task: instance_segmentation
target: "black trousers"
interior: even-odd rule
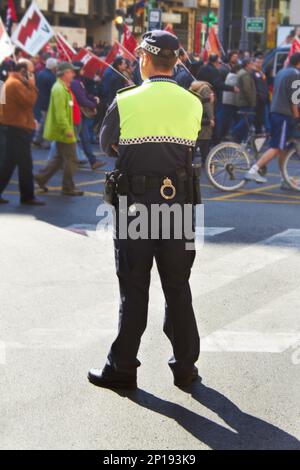
[[[18,169],[19,185],[21,197],[21,202],[25,202],[34,198],[34,191],[33,168],[31,149],[31,139],[32,135],[30,132],[10,126],[6,128],[6,151],[4,154],[4,158],[0,160],[0,196],[7,186],[17,166]]]
[[[255,126],[255,130],[257,134],[261,134],[263,132],[263,128],[265,117],[265,111],[266,103],[259,100],[258,101],[256,107],[256,112],[254,124]]]
[[[6,127],[0,124],[0,169],[3,161],[4,163],[6,152]]]
[[[190,373],[199,357],[200,349],[200,341],[195,317],[192,304],[192,299],[189,281],[192,266],[195,259],[195,252],[186,250],[185,240],[115,240],[116,267],[119,281],[121,299],[120,304],[118,336],[112,346],[108,356],[107,365],[122,375],[135,376],[140,363],[137,358],[140,342],[147,325],[150,278],[154,258],[156,261],[166,302],[164,331],[173,346],[173,355],[169,361],[169,365],[175,375],[184,377]]]

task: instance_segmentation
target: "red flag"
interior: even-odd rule
[[[120,54],[120,48],[118,43],[115,43],[112,47],[105,60],[106,63],[111,64],[115,61],[116,57]]]
[[[59,59],[63,61],[71,62],[76,54],[76,52],[67,41],[64,37],[64,36],[59,33],[55,36],[55,37],[57,45],[57,49],[59,54]]]
[[[134,53],[134,52],[138,46],[138,44],[135,38],[131,32],[128,26],[125,23],[124,28],[123,47],[129,51],[130,53]]]
[[[194,50],[194,54],[197,56],[199,56],[201,52],[201,42],[202,28],[202,24],[201,20],[200,20],[196,22],[195,33]]]
[[[300,38],[296,37],[295,38],[293,42],[292,41],[291,47],[288,58],[289,61],[290,59],[295,53],[299,53],[300,51]]]
[[[96,56],[87,49],[82,48],[78,54],[73,57],[73,61],[79,61],[84,64],[84,68],[85,76],[91,79],[94,79],[96,75],[102,76],[108,65],[105,61],[100,58]]]
[[[166,31],[174,35],[174,31],[173,26],[170,22],[169,25],[168,23],[164,29]]]
[[[222,48],[219,40],[214,28],[212,26],[210,29],[208,38],[206,42],[203,58],[204,62],[206,62],[210,56],[210,55],[215,54],[219,56],[220,58],[221,54]]]
[[[11,35],[11,32],[13,23],[17,22],[18,20],[16,12],[16,9],[14,4],[14,0],[8,0],[7,6],[6,21],[6,28],[9,35]]]
[[[136,61],[137,59],[135,55],[125,48],[122,44],[118,43],[117,43],[119,47],[119,53],[123,58],[127,59],[132,62],[132,61]]]
[[[105,63],[112,64],[115,60],[117,56],[121,56],[125,59],[127,59],[132,62],[136,60],[136,57],[130,52],[126,49],[125,49],[123,45],[116,41],[105,59]]]

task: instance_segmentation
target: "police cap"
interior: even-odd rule
[[[166,31],[160,30],[152,30],[154,31],[146,32],[143,36],[143,40],[141,44],[138,49],[143,49],[152,54],[157,56],[162,55],[165,50],[172,51],[174,52],[174,57],[179,55],[180,44],[178,38],[174,35]]]

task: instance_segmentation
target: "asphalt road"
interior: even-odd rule
[[[0,340],[0,449],[300,449],[299,389],[300,383],[300,287],[300,194],[280,191],[280,179],[275,164],[271,169],[270,181],[265,187],[249,185],[241,192],[227,196],[210,187],[204,174],[202,180],[205,216],[205,244],[199,250],[191,281],[197,318],[202,339],[202,352],[199,364],[202,381],[186,392],[174,388],[167,364],[171,352],[169,343],[162,333],[164,303],[157,274],[154,268],[149,315],[149,325],[140,350],[139,391],[125,394],[95,388],[86,381],[86,372],[91,367],[101,367],[117,330],[118,289],[114,271],[112,243],[109,237],[94,231],[98,220],[96,212],[100,204],[105,170],[96,172],[85,169],[78,170],[76,177],[78,185],[86,191],[85,198],[72,200],[60,195],[60,174],[50,183],[50,194],[43,196],[48,206],[40,208],[19,207],[16,176],[5,194],[12,203],[6,207],[0,207],[0,287],[1,309]],[[35,168],[40,168],[44,164],[45,152],[35,151]],[[106,158],[108,169],[112,164],[111,159]]]

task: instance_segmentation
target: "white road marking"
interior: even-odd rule
[[[275,235],[267,239],[241,249],[241,245],[230,245],[226,255],[214,260],[210,261],[209,255],[205,263],[205,259],[206,254],[200,255],[196,261],[202,264],[202,269],[196,274],[194,271],[191,281],[192,291],[203,295],[216,290],[247,275],[257,272],[290,256],[292,253],[299,254],[300,246],[300,230],[292,229]]]
[[[202,340],[202,351],[211,352],[247,352],[282,353],[299,342],[300,348],[300,302],[299,289],[295,289],[284,296],[271,302],[264,307],[259,309],[252,313],[242,317],[223,328],[216,331]]]

